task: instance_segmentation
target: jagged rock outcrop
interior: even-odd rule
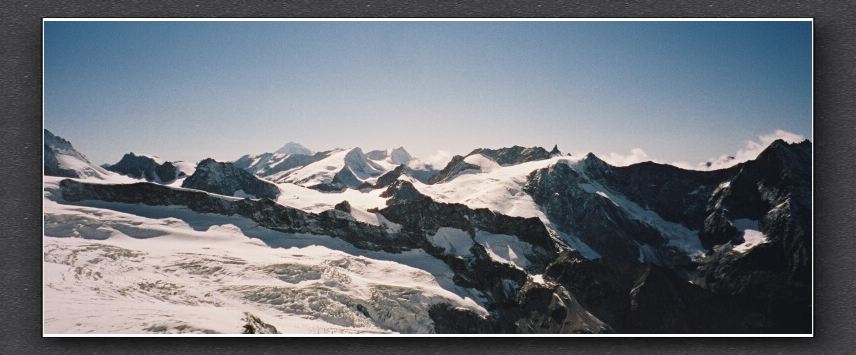
[[[382,175],[373,183],[368,182],[364,182],[357,188],[362,190],[365,189],[369,189],[384,188],[388,186],[398,180],[404,173],[407,168],[403,164],[398,166],[392,170],[388,171]]]
[[[180,171],[173,163],[167,161],[160,162],[151,157],[143,155],[136,155],[132,152],[124,155],[120,161],[115,164],[107,166],[106,169],[120,174],[139,179],[145,179],[148,181],[167,183],[173,181],[177,178],[186,176],[185,173]]]
[[[245,324],[242,329],[242,334],[280,334],[278,330],[274,326],[264,322],[258,317],[254,315],[244,311],[244,319]]]
[[[612,328],[593,315],[582,306],[570,292],[562,286],[557,284],[551,285],[546,285],[528,281],[517,296],[520,306],[517,311],[523,316],[514,322],[517,333],[554,333],[575,334],[612,333]]]
[[[340,211],[347,213],[351,213],[352,209],[350,203],[347,201],[342,201],[334,206],[334,209]]]
[[[279,194],[279,190],[274,184],[260,179],[242,169],[236,167],[230,163],[221,163],[209,158],[202,161],[198,164],[195,172],[183,181],[182,187],[201,190],[224,195],[232,196],[237,192],[242,191],[244,194],[253,195],[260,198],[266,198],[275,199]]]
[[[474,150],[466,156],[478,154],[485,156],[503,166],[512,165],[533,161],[548,159],[552,157],[552,154],[542,147],[523,147],[515,145],[511,147],[496,149],[480,148]]]

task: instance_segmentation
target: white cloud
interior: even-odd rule
[[[732,154],[723,154],[718,157],[711,158],[706,161],[695,164],[684,161],[669,162],[668,164],[684,169],[695,170],[712,170],[728,168],[737,164],[754,159],[775,140],[781,139],[789,143],[798,143],[804,140],[804,136],[779,129],[771,133],[762,135],[755,140],[747,140],[742,147]],[[625,166],[646,161],[651,161],[659,163],[664,163],[663,161],[652,158],[642,148],[634,148],[627,154],[612,152],[601,158],[612,166]]]
[[[615,166],[625,166],[641,162],[648,161],[653,161],[650,157],[643,149],[639,148],[632,148],[629,154],[624,154],[613,152],[610,153],[604,157],[602,159],[609,164]]]
[[[411,161],[408,166],[415,169],[422,169],[427,167],[431,167],[438,170],[446,166],[453,156],[450,152],[444,150],[440,150],[425,158],[418,158]]]
[[[801,135],[779,129],[772,133],[759,136],[757,140],[747,140],[743,148],[739,149],[735,154],[729,155],[722,155],[716,158],[712,158],[705,162],[700,163],[694,168],[698,170],[713,170],[727,168],[743,162],[755,159],[766,148],[777,139],[781,139],[788,143],[797,143],[806,139]]]

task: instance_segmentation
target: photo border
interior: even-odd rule
[[[4,182],[0,191],[8,200],[0,215],[4,245],[0,292],[5,322],[0,323],[0,353],[42,352],[75,353],[83,352],[170,353],[221,354],[239,350],[254,352],[292,350],[313,353],[372,353],[384,351],[421,353],[491,351],[497,353],[529,352],[554,353],[608,352],[620,354],[646,352],[673,353],[733,351],[747,353],[778,352],[850,352],[855,346],[853,297],[856,283],[851,274],[856,267],[851,226],[856,214],[850,205],[856,198],[852,154],[856,149],[854,134],[854,74],[852,58],[856,58],[856,32],[841,4],[834,2],[755,4],[733,1],[702,3],[600,3],[576,4],[523,2],[519,3],[404,2],[384,1],[299,4],[251,1],[238,6],[226,1],[139,4],[134,2],[94,3],[83,1],[70,2],[2,5],[2,22],[7,29],[2,44],[4,62],[0,84],[4,98],[1,132],[4,144],[0,169]],[[457,339],[453,342],[395,338],[379,339],[339,339],[333,344],[310,338],[282,340],[209,339],[198,342],[194,339],[41,339],[41,254],[37,252],[42,240],[36,219],[41,219],[39,166],[32,164],[41,160],[41,85],[40,18],[45,17],[130,17],[303,16],[480,16],[511,17],[547,16],[682,17],[813,17],[815,21],[814,137],[813,146],[818,154],[814,160],[815,189],[813,211],[821,211],[815,215],[814,233],[822,236],[823,244],[813,246],[815,278],[815,338],[809,339],[629,339],[602,339],[513,338]]]

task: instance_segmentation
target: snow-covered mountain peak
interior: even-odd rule
[[[347,149],[335,149],[324,153],[315,160],[294,168],[268,177],[269,179],[278,183],[293,183],[303,186],[318,189],[323,191],[332,190],[341,190],[345,188],[356,188],[368,179],[375,178],[394,167],[388,169],[383,165],[368,158],[360,147]]]
[[[314,152],[298,143],[293,142],[289,142],[274,152],[274,154],[283,155],[287,156],[288,155],[298,154],[303,155],[312,155]]]
[[[381,174],[384,170],[383,168],[369,160],[363,152],[361,148],[358,147],[348,150],[344,157],[344,161],[345,167],[349,168],[356,177],[362,180]]]
[[[52,148],[57,151],[70,151],[74,149],[70,142],[60,137],[55,135],[51,132],[45,128],[44,133],[44,144]]]
[[[412,160],[413,158],[405,149],[404,147],[399,147],[392,150],[389,154],[390,159],[393,163],[398,165],[402,164],[406,164]]]
[[[44,171],[45,175],[81,178],[90,178],[105,179],[111,174],[103,168],[92,163],[82,154],[75,149],[70,142],[60,137],[45,129],[44,132]]]
[[[365,153],[368,159],[376,161],[385,161],[390,164],[398,166],[396,165],[406,164],[410,162],[414,159],[404,147],[398,147],[393,149],[379,150],[373,150]]]

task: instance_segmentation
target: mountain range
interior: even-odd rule
[[[441,170],[421,165],[403,148],[365,151],[357,147],[316,152],[292,142],[271,153],[243,156],[232,162],[204,159],[195,165],[131,153],[105,168],[93,165],[67,141],[45,130],[46,263],[60,264],[45,269],[58,274],[46,289],[46,311],[91,307],[69,295],[95,286],[100,300],[126,313],[120,306],[137,299],[152,309],[128,325],[112,320],[73,326],[77,319],[54,320],[45,325],[63,331],[118,329],[122,332],[239,332],[242,326],[265,331],[298,332],[525,333],[810,333],[812,310],[812,143],[775,141],[754,159],[721,170],[697,171],[651,162],[615,167],[592,154],[577,156],[538,147],[481,148],[454,157]],[[149,270],[134,284],[118,281],[124,267]],[[80,245],[53,237],[76,237],[94,244]],[[217,314],[215,325],[198,314]],[[92,259],[67,256],[87,254],[99,250]]]

